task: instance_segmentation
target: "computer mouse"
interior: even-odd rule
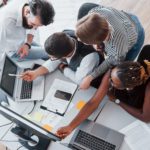
[[[2,100],[1,105],[5,107],[9,106],[9,104],[7,102],[3,101]]]

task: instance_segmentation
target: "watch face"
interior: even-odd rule
[[[116,104],[119,104],[120,102],[119,98],[118,100],[117,98],[115,101]]]

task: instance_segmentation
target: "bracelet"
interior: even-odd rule
[[[26,42],[25,45],[27,45],[29,49],[31,49],[31,45],[30,44]]]

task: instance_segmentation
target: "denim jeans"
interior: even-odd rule
[[[128,14],[131,18],[133,22],[134,22],[136,26],[136,30],[138,34],[138,36],[137,41],[134,45],[129,51],[126,56],[126,59],[124,60],[134,60],[138,55],[144,42],[145,36],[145,32],[137,16],[130,14]]]
[[[14,55],[13,54],[11,58],[16,61],[26,61],[32,59],[42,59],[46,60],[49,59],[48,55],[42,47],[36,43],[33,42],[32,46],[31,44],[31,49],[29,50],[29,54],[22,59],[20,59],[20,57],[16,52]]]

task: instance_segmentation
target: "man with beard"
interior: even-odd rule
[[[53,7],[50,3],[45,0],[33,0],[29,1],[21,0],[13,0],[4,7],[0,9],[0,60],[1,60],[4,53],[6,53],[14,59],[23,58],[35,59],[40,58],[48,57],[46,53],[41,47],[34,44],[34,46],[31,45],[33,40],[34,35],[36,31],[39,26],[45,25],[45,26],[53,22],[54,15],[55,13]],[[2,93],[1,88],[0,91],[0,101],[2,100],[7,101],[6,95]]]
[[[0,8],[2,5],[6,5],[8,0],[0,0]]]
[[[45,52],[41,47],[34,44],[32,45],[33,38],[35,34],[38,27],[43,25],[47,25],[53,22],[54,15],[55,13],[53,7],[50,3],[45,0],[29,0],[31,1],[23,0],[19,1],[17,0],[13,0],[9,3],[8,3],[6,7],[1,8],[0,13],[0,57],[5,52],[11,55],[13,54],[12,58],[13,57],[19,56],[19,58],[27,58],[32,59],[43,58],[47,56]]]

